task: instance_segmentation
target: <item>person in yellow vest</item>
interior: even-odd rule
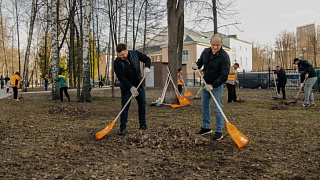
[[[20,87],[21,80],[20,75],[20,73],[18,72],[14,73],[16,74],[10,79],[12,79],[11,82],[11,86],[13,89],[14,95],[14,99],[12,100],[19,101],[18,97],[17,99],[18,94],[18,90]]]
[[[228,76],[228,80],[226,82],[227,87],[228,91],[228,103],[235,103],[237,100],[235,84],[237,79],[237,72],[238,74],[237,69],[239,68],[239,64],[237,63],[234,64],[234,65],[230,67],[230,70]]]
[[[178,90],[181,95],[182,90],[183,80],[182,74],[182,70],[180,67],[178,70]]]

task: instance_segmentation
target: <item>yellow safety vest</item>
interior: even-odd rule
[[[228,80],[233,81],[237,80],[236,79],[236,74],[228,74]],[[235,69],[232,65],[232,72],[235,72]]]
[[[178,85],[183,85],[183,83],[180,79],[180,76],[183,74],[179,72],[178,73]]]

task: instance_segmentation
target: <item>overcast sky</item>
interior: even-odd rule
[[[230,34],[237,34],[239,39],[246,40],[250,42],[255,41],[259,42],[260,44],[264,44],[269,43],[274,44],[274,41],[277,34],[284,30],[287,30],[295,33],[298,26],[303,26],[309,24],[315,23],[316,25],[320,25],[320,0],[252,0],[237,0],[238,6],[241,13],[241,23],[243,24],[238,27],[243,28],[244,32],[243,33],[233,28],[229,30]]]

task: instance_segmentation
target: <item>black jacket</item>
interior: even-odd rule
[[[128,59],[129,59],[132,66],[135,70],[138,78],[139,78],[140,82],[142,79],[141,71],[140,69],[140,65],[139,61],[144,62],[146,67],[150,68],[151,64],[151,59],[147,56],[138,51],[134,50],[129,50],[128,53]],[[114,62],[114,70],[117,77],[120,82],[120,87],[122,91],[129,89],[133,86],[131,82],[130,83],[126,77],[126,74],[124,64],[125,62],[118,57],[117,57]]]
[[[308,78],[315,77],[317,77],[317,75],[314,69],[310,63],[308,61],[304,60],[299,60],[298,66],[300,74],[301,74],[301,82],[302,84],[305,78],[306,73],[310,74],[309,75]]]
[[[227,81],[230,68],[230,62],[229,55],[221,48],[218,55],[213,55],[213,57],[210,61],[210,54],[212,54],[212,52],[211,48],[205,48],[197,62],[198,67],[200,68],[204,65],[204,78],[207,84],[210,84],[215,88],[221,85]]]
[[[283,68],[282,67],[280,71],[276,71],[278,79],[277,77],[277,79],[278,83],[282,84],[286,84],[287,80],[286,72],[285,72]]]

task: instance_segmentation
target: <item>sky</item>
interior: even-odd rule
[[[301,1],[293,0],[237,0],[237,8],[240,12],[239,17],[242,24],[238,26],[244,31],[241,32],[235,28],[230,27],[229,31],[221,33],[232,34],[237,34],[238,38],[250,42],[256,41],[260,44],[274,44],[275,39],[280,32],[286,30],[295,33],[297,27],[315,23],[316,25],[320,25],[320,0],[299,0]]]

